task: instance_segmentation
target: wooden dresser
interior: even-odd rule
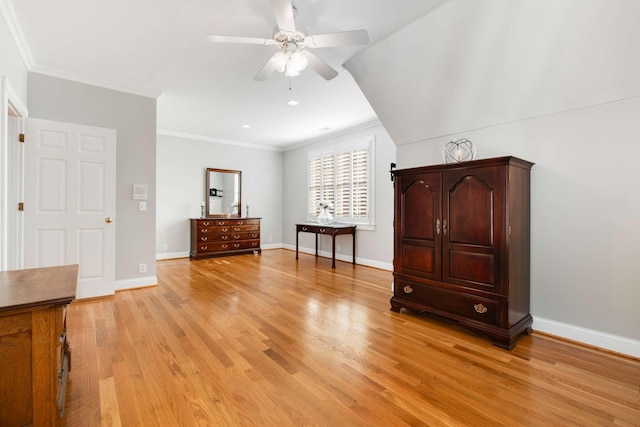
[[[260,218],[201,218],[195,219],[190,219],[191,233],[191,242],[190,257],[197,258],[248,253],[254,252],[261,253],[260,240]]]
[[[394,234],[394,293],[391,299],[391,309],[398,312],[403,308],[436,314],[456,321],[466,327],[490,337],[495,345],[512,350],[518,335],[531,331],[532,318],[529,312],[530,294],[530,171],[532,163],[512,157],[502,157],[467,162],[391,171],[395,181]]]
[[[0,365],[3,371],[0,375],[0,426],[64,426],[64,409],[68,376],[70,368],[70,348],[66,338],[66,306],[75,298],[79,265],[0,272]]]

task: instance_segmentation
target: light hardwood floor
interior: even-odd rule
[[[68,333],[72,346],[72,363],[67,406],[67,426],[419,426],[481,426],[640,425],[640,361],[557,340],[537,334],[522,337],[512,352],[493,347],[488,340],[441,319],[403,312],[399,314],[390,311],[392,272],[339,262],[333,271],[329,259],[302,254],[297,262],[293,251],[271,249],[260,254],[191,261],[187,259],[161,261],[157,263],[158,287],[118,292],[114,297],[71,303],[68,313]]]

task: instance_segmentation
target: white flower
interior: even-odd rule
[[[331,201],[325,200],[321,200],[317,202],[317,207],[320,209],[329,209],[333,208],[333,204]]]

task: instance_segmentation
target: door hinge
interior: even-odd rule
[[[511,226],[508,226],[508,235],[511,235]]]
[[[18,211],[24,211],[24,204],[23,202],[19,202],[18,205]]]
[[[19,133],[19,142],[24,143],[25,141],[25,134],[21,133],[20,135]]]

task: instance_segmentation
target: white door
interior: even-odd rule
[[[79,264],[77,298],[114,294],[115,289],[115,172],[116,130],[36,119],[27,119],[25,139],[25,159],[24,256],[24,267],[28,268],[75,264]]]

